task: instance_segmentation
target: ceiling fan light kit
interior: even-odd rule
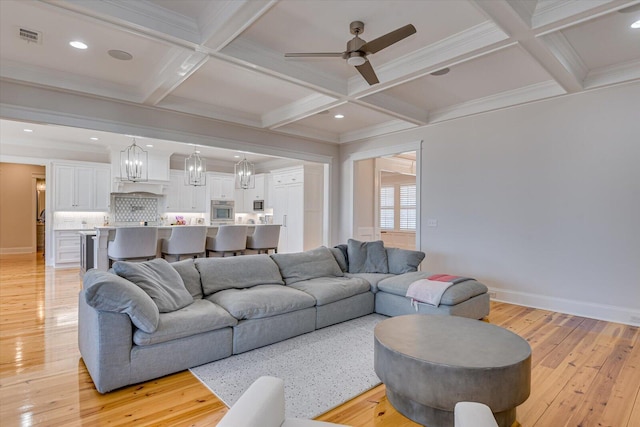
[[[367,58],[367,55],[375,53],[400,41],[416,32],[415,26],[409,24],[368,42],[358,36],[364,32],[364,23],[360,21],[353,21],[350,25],[350,32],[356,36],[347,42],[347,46],[344,52],[287,53],[285,53],[285,57],[340,57],[346,60],[347,64],[354,66],[370,86],[379,82],[373,68]]]

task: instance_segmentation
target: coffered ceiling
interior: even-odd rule
[[[630,26],[640,19],[640,0],[411,0],[375,1],[327,0],[247,0],[225,1],[189,0],[48,0],[44,1],[2,0],[0,4],[0,78],[146,105],[334,143],[346,143],[458,117],[633,80],[640,80],[640,30]],[[350,38],[349,23],[357,20],[365,23],[364,40],[371,40],[407,24],[413,24],[418,32],[368,57],[381,83],[370,86],[355,69],[340,58],[284,58],[285,52],[342,52]],[[18,37],[21,28],[39,33],[39,42],[28,42]],[[131,60],[118,60],[108,54],[109,49],[131,53]],[[77,50],[68,45],[74,39],[88,44],[87,50]],[[447,67],[450,72],[437,76],[431,74]]]

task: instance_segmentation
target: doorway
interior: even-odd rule
[[[353,217],[354,223],[353,234],[355,239],[367,241],[376,240],[382,240],[387,247],[394,247],[415,250],[417,246],[416,233],[418,225],[418,207],[416,151],[410,151],[391,155],[359,160],[354,162],[354,192]]]

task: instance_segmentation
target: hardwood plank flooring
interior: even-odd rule
[[[1,426],[65,426],[96,425],[213,426],[227,412],[227,407],[187,371],[101,395],[96,391],[80,356],[77,344],[77,297],[81,284],[78,269],[56,269],[45,267],[41,255],[0,255],[0,422]],[[533,349],[531,397],[518,408],[518,421],[524,427],[589,426],[640,427],[640,329],[635,327],[503,303],[493,302],[489,322],[509,329],[528,340]],[[418,425],[399,414],[386,400],[384,386],[379,386],[323,415],[318,419],[360,427],[413,427]]]

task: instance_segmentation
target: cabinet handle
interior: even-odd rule
[[[286,227],[287,227],[287,215],[283,215],[283,226]]]

